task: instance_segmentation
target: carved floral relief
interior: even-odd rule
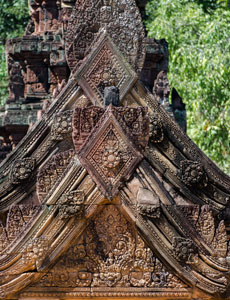
[[[95,106],[83,109],[77,108],[75,110],[73,120],[73,140],[77,154],[79,159],[102,191],[107,197],[113,197],[117,192],[123,181],[128,179],[135,168],[142,158],[141,151],[147,146],[149,135],[149,127],[147,115],[147,111],[144,107],[132,108],[128,107],[124,108],[110,106],[105,110],[98,107]]]
[[[86,230],[80,237],[76,243],[62,256],[52,270],[41,278],[37,285],[45,287],[107,287],[111,288],[118,287],[132,287],[139,288],[143,287],[164,288],[181,288],[186,286],[180,280],[164,267],[160,261],[156,258],[151,250],[143,242],[133,226],[125,219],[114,205],[107,205],[97,216],[95,220],[92,220]]]
[[[78,62],[82,60],[102,27],[106,29],[116,45],[136,71],[141,70],[143,66],[145,55],[144,40],[145,34],[140,14],[138,9],[134,0],[113,1],[109,0],[91,0],[85,1],[77,0],[68,24],[68,27],[66,35],[66,53],[67,59],[70,69],[74,68]]]

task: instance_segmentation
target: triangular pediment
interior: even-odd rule
[[[73,30],[67,43],[67,53],[72,72],[70,79],[38,122],[0,166],[1,177],[0,182],[0,280],[0,298],[45,298],[71,299],[79,297],[148,297],[166,299],[203,298],[203,292],[209,300],[214,295],[220,297],[229,291],[230,251],[228,237],[229,231],[223,222],[229,218],[230,180],[202,152],[181,129],[160,103],[158,98],[144,87],[136,74],[143,65],[144,53],[143,36],[130,38],[128,33],[120,45],[113,35],[113,22],[106,26],[108,30],[95,32],[95,37],[84,50],[84,57],[79,57],[80,38],[78,17],[80,13],[78,6],[85,9],[87,1],[78,0],[69,25]],[[119,93],[118,101],[104,100],[104,87],[110,88],[114,84]],[[134,57],[127,56],[127,51],[122,51],[126,45],[133,45],[136,40]],[[118,4],[126,8],[135,1],[114,1],[116,13]],[[97,1],[101,12],[110,12],[109,7],[101,7],[102,1]],[[136,22],[129,16],[132,29],[139,18],[136,12]]]
[[[102,205],[95,218],[91,219],[84,231],[77,240],[73,241],[68,249],[59,258],[57,263],[45,273],[40,272],[40,278],[29,287],[22,292],[21,296],[30,294],[34,296],[38,293],[41,296],[45,297],[55,289],[57,293],[57,298],[60,294],[67,297],[71,294],[73,296],[82,295],[99,296],[117,295],[118,291],[122,291],[123,296],[130,296],[135,294],[138,296],[154,296],[160,293],[166,293],[170,296],[186,297],[190,288],[184,283],[165,266],[159,260],[153,252],[143,240],[132,223],[126,219],[120,210],[120,205]]]

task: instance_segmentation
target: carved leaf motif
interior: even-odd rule
[[[160,261],[156,258],[151,250],[146,245],[137,233],[135,229],[121,214],[117,207],[113,205],[106,205],[103,210],[99,213],[94,221],[91,221],[87,229],[78,240],[65,254],[61,256],[57,264],[45,275],[40,280],[37,284],[41,287],[71,287],[75,288],[84,287],[106,287],[110,292],[114,288],[118,287],[167,288],[178,289],[184,287],[184,284],[174,275],[164,267]]]
[[[134,0],[119,0],[115,1],[107,0],[86,0],[88,1],[77,0],[68,24],[67,32],[65,36],[66,44],[66,50],[67,60],[70,68],[73,69],[79,61],[83,59],[87,50],[91,45],[101,28],[105,27],[116,45],[125,56],[136,71],[141,70],[143,66],[145,55],[144,43],[143,42],[145,35],[140,14]]]
[[[205,206],[202,206],[199,218],[196,226],[197,228],[197,230],[201,236],[207,243],[211,244],[213,240],[215,232],[215,228],[214,219],[212,215],[212,211],[211,211],[209,206],[207,205],[203,205]]]
[[[8,214],[7,219],[7,223],[6,228],[8,236],[8,238],[10,242],[16,238],[19,234],[23,227],[24,227],[25,223],[23,219],[22,212],[19,206],[12,206]]]
[[[3,225],[1,221],[0,226],[0,253],[6,248],[9,243],[9,240],[8,240],[6,228]]]
[[[76,108],[74,112],[73,119],[73,140],[76,151],[80,151],[79,150],[83,145],[85,141],[88,137],[92,130],[96,125],[104,113],[104,109],[103,109],[99,107],[89,107],[87,108]]]
[[[195,226],[199,216],[199,212],[200,210],[199,205],[194,205],[190,206],[186,205],[187,206],[178,206],[178,208],[185,216],[191,223],[192,224]]]
[[[20,234],[22,234],[24,230],[26,225],[38,211],[40,208],[40,206],[32,205],[16,205],[11,207],[7,215],[6,223],[6,227],[5,228],[1,222],[0,225],[0,235],[1,245],[0,252],[4,250],[11,242],[20,237]]]
[[[37,179],[37,191],[39,199],[42,202],[53,186],[61,176],[72,158],[74,155],[74,151],[72,150],[67,150],[69,151],[62,152],[51,158],[51,160],[41,169],[39,171]]]
[[[213,242],[213,250],[214,248],[216,252],[219,257],[226,257],[227,251],[227,237],[226,228],[223,220],[219,224],[218,228],[217,228],[215,236]]]

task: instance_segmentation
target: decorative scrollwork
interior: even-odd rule
[[[117,107],[109,106],[106,110],[98,107],[91,107],[82,109],[76,108],[73,119],[73,140],[79,159],[106,196],[110,197],[114,196],[123,180],[129,178],[133,170],[141,159],[142,155],[139,151],[143,151],[147,145],[149,136],[147,112],[146,108],[140,107],[136,108],[124,107]]]
[[[84,58],[88,48],[91,46],[100,30],[105,27],[116,45],[136,71],[140,71],[143,66],[145,55],[144,41],[145,35],[143,26],[140,14],[134,0],[119,0],[115,1],[103,0],[93,0],[85,1],[77,0],[68,24],[68,27],[65,38],[66,44],[66,54],[68,63],[71,70]]]

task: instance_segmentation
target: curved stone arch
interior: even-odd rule
[[[72,71],[80,61],[85,57],[87,49],[91,46],[101,28],[106,28],[113,41],[129,62],[136,71],[141,71],[144,63],[145,55],[145,49],[144,40],[145,34],[139,10],[134,0],[120,0],[116,1],[110,0],[87,0],[85,1],[77,0],[69,21],[65,38],[66,44],[66,55],[69,66]]]

